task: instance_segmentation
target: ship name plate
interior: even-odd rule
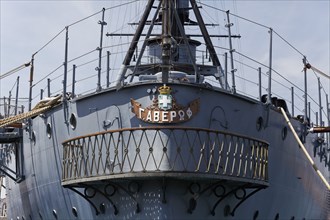
[[[200,102],[199,98],[192,101],[186,106],[182,106],[176,103],[176,100],[172,97],[171,92],[171,87],[164,85],[158,89],[160,94],[153,99],[153,103],[149,106],[144,108],[140,103],[133,99],[131,99],[132,111],[136,117],[143,121],[151,123],[175,123],[184,122],[189,120],[198,113],[199,109]]]

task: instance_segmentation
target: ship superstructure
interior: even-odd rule
[[[4,118],[0,120],[1,171],[7,178],[7,215],[13,219],[218,219],[330,219],[329,190],[329,104],[327,95],[322,107],[322,92],[319,88],[319,117],[314,124],[310,118],[307,90],[307,80],[305,76],[305,88],[300,89],[305,95],[303,115],[294,115],[294,89],[291,95],[292,111],[285,99],[273,96],[272,85],[272,41],[273,29],[269,28],[270,44],[266,94],[262,94],[261,75],[260,68],[257,99],[241,94],[236,81],[233,39],[242,37],[231,32],[230,11],[223,11],[227,19],[226,27],[229,31],[224,35],[211,35],[206,27],[215,25],[205,23],[200,10],[200,5],[194,0],[149,0],[136,26],[136,32],[132,34],[104,33],[104,28],[109,21],[105,20],[106,8],[100,12],[102,18],[99,22],[101,29],[100,43],[96,50],[98,54],[96,88],[91,92],[79,96],[76,92],[76,65],[70,72],[68,65],[77,60],[68,58],[70,26],[65,27],[65,54],[63,66],[63,88],[59,94],[48,93],[33,109],[33,78],[30,78],[29,104],[25,113],[16,111],[11,117],[8,102]],[[105,56],[103,37],[118,37],[118,35],[132,37],[114,81],[110,84],[110,52]],[[229,42],[223,65],[212,38],[225,39]],[[313,68],[305,57],[301,57],[304,75]],[[187,33],[186,26],[194,26],[199,31],[195,34]],[[35,54],[28,65],[33,76]],[[105,59],[107,64],[106,71],[102,72]],[[49,79],[46,87],[51,88]],[[73,80],[70,85],[68,77]]]

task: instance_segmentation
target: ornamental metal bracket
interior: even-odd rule
[[[133,181],[129,183],[127,189],[120,185],[116,184],[112,182],[107,182],[108,185],[106,186],[113,186],[115,191],[114,190],[113,195],[115,192],[117,187],[123,190],[136,204],[136,213],[142,212],[141,211],[141,210],[138,202],[133,194],[139,192],[140,188],[140,186],[137,182]],[[106,192],[106,189],[105,190]]]
[[[84,193],[82,193],[73,187],[66,187],[69,189],[73,191],[82,197],[92,205],[96,212],[96,216],[97,215],[101,213],[105,213],[105,211],[104,204],[101,204],[99,210],[92,200],[96,194],[96,192],[97,192],[107,199],[113,207],[114,209],[114,215],[116,215],[119,213],[118,209],[110,197],[115,193],[116,189],[114,189],[113,193],[110,193],[110,195],[107,191],[107,186],[105,186],[104,192],[93,186],[81,183],[75,188],[84,188]],[[92,189],[92,191],[90,194],[87,190]]]
[[[85,189],[85,193],[84,193],[87,197],[87,189],[90,188],[94,190],[100,194],[109,201],[112,206],[113,206],[114,210],[114,215],[117,215],[119,211],[118,210],[116,206],[112,200],[109,198],[115,193],[111,194],[108,194],[106,190],[106,186],[105,188],[105,192],[103,192],[97,188],[93,186],[84,184],[80,183],[82,184],[78,184],[84,187]],[[100,210],[103,214],[105,212],[104,208],[101,208],[102,207],[103,207],[101,203],[100,208]],[[94,195],[90,198],[94,197],[95,193]]]
[[[259,187],[258,187],[247,195],[246,196],[246,192],[244,188],[242,188],[244,192],[243,197],[241,199],[236,205],[230,214],[233,216],[235,215],[235,212],[238,207],[242,204],[250,197],[259,191],[266,188],[265,186],[261,186]]]
[[[83,198],[89,203],[90,203],[95,210],[96,214],[97,215],[101,214],[100,213],[96,206],[95,205],[90,199],[87,195],[86,196],[84,191],[84,194],[79,191],[73,187],[67,187],[69,186],[65,187],[73,191],[79,195]]]
[[[202,190],[201,189],[200,184],[196,183],[191,183],[189,186],[189,190],[192,195],[193,193],[193,197],[189,200],[189,207],[187,211],[188,213],[192,214],[195,209],[197,205],[197,201],[201,195],[202,195],[209,190],[213,189],[213,192],[215,192],[215,188],[216,189],[219,187],[224,190],[226,189],[222,186],[222,181],[219,182],[217,182],[206,187]]]
[[[240,186],[233,189],[227,193],[219,196],[220,198],[215,204],[213,207],[212,211],[211,209],[211,213],[214,217],[215,213],[215,210],[218,205],[222,201],[227,197],[233,194],[234,194],[237,200],[239,200],[239,201],[235,206],[231,212],[230,209],[230,205],[226,206],[225,211],[225,215],[231,214],[229,215],[234,216],[236,211],[238,207],[242,204],[249,198],[255,194],[259,191],[266,188],[268,186],[251,186],[251,184],[246,184],[241,186]],[[254,190],[247,194],[246,189],[250,189],[249,188],[255,189]],[[238,194],[239,190],[243,190],[242,191],[243,194],[240,197]]]
[[[220,198],[219,199],[214,205],[211,211],[212,216],[215,216],[215,210],[216,208],[220,203],[222,201],[226,198],[232,194],[233,194],[238,190],[245,187],[246,186],[247,186],[247,184],[242,186],[240,186],[235,188],[226,193],[224,193],[221,195],[216,196]]]

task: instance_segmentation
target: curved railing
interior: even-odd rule
[[[267,183],[268,179],[268,144],[264,141],[236,134],[220,131],[198,128],[170,127],[143,127],[141,128],[131,128],[107,131],[74,138],[63,142],[62,184],[65,185],[75,183],[108,179],[129,177],[134,178],[162,176],[168,176],[184,178],[189,177],[199,178],[230,179],[254,182],[259,181]]]

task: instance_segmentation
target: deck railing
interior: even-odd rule
[[[186,178],[211,178],[220,179],[237,178],[248,181],[255,181],[268,182],[268,144],[263,141],[231,133],[213,130],[197,128],[169,127],[145,127],[143,128],[134,128],[115,130],[97,133],[79,137],[68,140],[63,143],[63,157],[62,184],[65,185],[74,182],[95,181],[95,180],[130,177],[139,178],[144,177],[165,176],[167,175],[175,177]]]

